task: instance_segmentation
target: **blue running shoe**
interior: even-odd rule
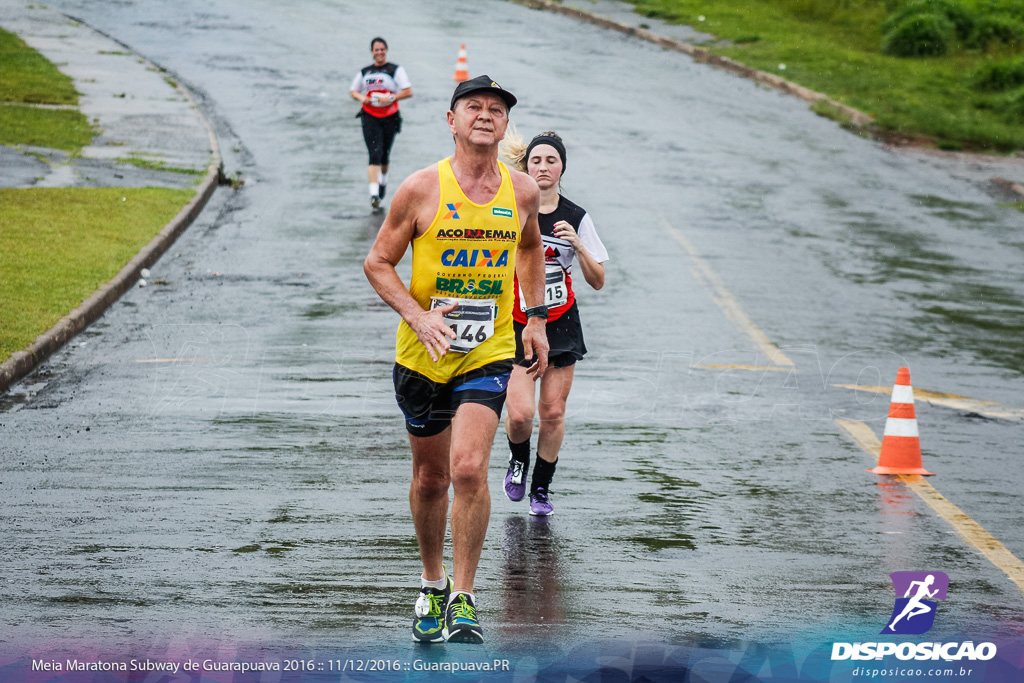
[[[504,482],[504,486],[507,497],[513,502],[517,502],[523,499],[526,491],[526,486],[525,481],[529,467],[529,462],[522,462],[510,456],[509,461],[509,465]]]
[[[446,613],[446,641],[451,642],[471,643],[478,644],[483,642],[482,629],[476,617],[476,608],[472,599],[467,593],[459,593],[451,600]]]
[[[553,507],[549,500],[549,495],[546,489],[542,488],[538,488],[530,494],[530,514],[534,516],[543,517],[553,514]]]
[[[445,571],[446,586],[442,591],[432,587],[422,587],[415,606],[415,617],[412,629],[414,642],[431,643],[444,642],[445,610],[451,592],[452,582]]]

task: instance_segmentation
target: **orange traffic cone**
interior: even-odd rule
[[[467,54],[465,44],[461,44],[458,56],[453,79],[458,82],[469,80],[469,76],[467,62]]]
[[[878,466],[867,471],[879,474],[907,474],[930,475],[935,474],[923,468],[922,457],[909,368],[899,368],[893,389],[890,408],[885,427]]]

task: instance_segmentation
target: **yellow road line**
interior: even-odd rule
[[[1001,543],[959,508],[943,496],[920,475],[895,475],[942,518],[949,523],[966,542],[980,552],[995,566],[1004,572],[1019,589],[1024,593],[1024,564]],[[745,313],[714,270],[697,252],[691,242],[663,216],[659,216],[663,226],[688,253],[693,264],[694,275],[711,289],[713,299],[723,311],[754,343],[757,348],[775,367],[757,368],[753,366],[725,366],[705,365],[697,367],[721,367],[741,369],[780,370],[795,368],[795,364],[778,349]],[[992,402],[980,401],[952,394],[915,390],[915,398],[943,406],[972,410],[981,414],[1018,419],[1024,417],[1024,413]],[[837,425],[877,461],[880,455],[881,443],[871,428],[863,422],[851,420],[836,420]],[[881,393],[891,393],[891,387],[872,387],[860,385],[833,385],[839,387]]]
[[[922,390],[915,387],[913,391],[915,400],[920,400],[937,405],[955,409],[975,412],[986,416],[1016,420],[1024,420],[1024,410],[1009,407],[995,402],[976,399],[949,393]],[[842,384],[834,384],[835,387],[882,394],[891,394],[892,387],[864,385]]]
[[[890,475],[897,476],[941,517],[951,525],[967,543],[975,548],[1014,582],[1020,590],[1024,592],[1024,563],[1010,552],[1005,546],[959,508],[943,496],[921,475]],[[863,422],[839,419],[835,422],[866,452],[873,456],[877,461],[880,455],[881,443],[871,428]]]
[[[724,282],[705,260],[698,253],[690,241],[663,216],[659,216],[663,226],[689,254],[693,267],[694,275],[711,290],[712,298],[730,320],[734,322],[754,343],[759,352],[770,362],[777,366],[793,367],[794,363],[773,343],[765,335],[741,308],[738,302],[725,287]]]

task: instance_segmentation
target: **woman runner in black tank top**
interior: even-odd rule
[[[608,255],[587,212],[559,194],[559,182],[566,166],[566,152],[561,138],[553,132],[541,133],[524,146],[513,132],[507,134],[502,150],[505,157],[536,180],[541,191],[539,221],[545,248],[546,274],[545,303],[548,307],[547,333],[550,346],[548,370],[540,381],[540,425],[537,448],[537,460],[530,486],[530,514],[537,516],[551,515],[550,487],[564,434],[564,418],[567,399],[571,389],[575,364],[586,352],[573,286],[573,263],[577,261],[585,279],[595,290],[603,288],[605,272],[603,264]],[[530,442],[536,403],[535,382],[526,374],[519,334],[527,322],[517,282],[513,315],[517,336],[517,359],[508,386],[505,423],[510,449],[510,458],[504,486],[508,499],[516,501],[524,499],[530,462]]]

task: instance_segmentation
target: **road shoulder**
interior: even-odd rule
[[[138,281],[140,271],[152,265],[200,213],[218,185],[222,174],[222,159],[214,131],[188,91],[169,74],[133,52],[124,45],[74,19],[31,3],[12,7],[3,24],[72,78],[81,95],[79,108],[101,131],[79,156],[32,167],[34,173],[45,172],[29,180],[24,174],[0,174],[0,187],[196,187],[194,197],[116,275],[34,341],[28,348],[14,353],[0,367],[0,392],[5,391],[105,312],[118,298]],[[5,159],[18,154],[10,148],[5,148]]]

